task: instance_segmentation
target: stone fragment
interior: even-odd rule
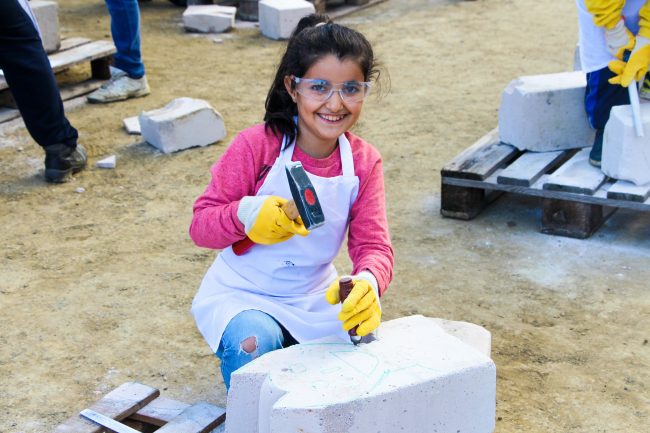
[[[260,0],[259,5],[259,23],[262,34],[267,37],[275,40],[282,39],[288,39],[301,18],[315,12],[314,5],[308,1],[300,0]]]
[[[501,141],[523,150],[540,151],[552,151],[592,146],[595,132],[589,125],[584,105],[584,98],[586,83],[585,73],[580,71],[561,73],[521,77],[511,82],[503,92],[499,113],[499,131]]]
[[[169,153],[197,146],[205,146],[223,139],[226,135],[225,125],[222,117],[207,101],[185,97],[174,100],[163,108],[141,113],[139,118],[143,139],[165,153]]]
[[[43,0],[31,0],[29,3],[39,27],[44,48],[47,53],[53,52],[59,49],[61,44],[59,23],[58,16],[58,6],[55,1]]]
[[[393,433],[401,431],[413,433],[449,432],[490,433],[495,429],[496,381],[496,367],[489,357],[447,333],[432,320],[422,316],[411,316],[385,322],[377,333],[377,340],[356,346],[333,337],[318,340],[267,353],[233,373],[227,404],[226,432],[273,433],[307,431],[311,433],[345,432],[350,433]]]
[[[603,148],[601,170],[608,176],[612,178],[631,182],[637,185],[644,185],[650,182],[650,104],[640,104],[640,110],[644,133],[644,137],[636,137],[631,105],[616,106],[611,109],[609,119],[604,129]]]
[[[134,116],[127,118],[123,119],[123,124],[128,134],[137,135],[141,134],[141,129],[139,120],[139,116]]]
[[[218,5],[200,5],[198,6],[188,6],[183,15],[183,21],[185,30],[203,33],[221,33],[229,30],[234,26],[237,7],[222,6]]]
[[[116,155],[111,155],[107,157],[100,160],[96,162],[96,167],[101,168],[110,169],[114,169],[116,166]]]

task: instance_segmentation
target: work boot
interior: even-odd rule
[[[45,168],[45,178],[47,182],[56,183],[63,183],[70,179],[71,175],[79,172],[84,169],[87,163],[87,156],[86,151],[83,146],[77,144],[76,148],[72,148],[63,144],[57,144],[46,147]]]
[[[590,152],[589,159],[589,163],[593,166],[597,167],[601,167],[602,152],[602,148],[604,131],[602,130],[596,130],[596,134],[595,138],[594,143]]]
[[[145,75],[138,79],[130,78],[124,71],[118,70],[119,72],[113,74],[110,80],[102,85],[101,87],[87,96],[88,102],[95,103],[106,103],[124,100],[131,98],[146,96],[151,92]]]

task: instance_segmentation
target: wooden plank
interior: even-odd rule
[[[75,65],[109,56],[115,53],[116,49],[113,43],[105,40],[99,40],[78,46],[65,51],[55,53],[49,56],[51,66],[54,72],[57,72]]]
[[[15,109],[8,107],[0,107],[0,123],[14,119],[18,117],[20,117],[20,112],[16,109]]]
[[[88,408],[119,421],[136,412],[145,405],[160,395],[157,389],[135,382],[127,382],[107,394],[100,400]],[[90,421],[83,418],[77,414],[55,428],[54,433],[98,433],[102,431],[102,427],[95,424]]]
[[[215,406],[205,402],[199,402],[187,408],[183,412],[168,423],[156,431],[158,433],[206,433],[211,431],[225,421],[226,413],[225,409]]]
[[[501,172],[497,179],[497,183],[504,184],[526,186],[530,186],[538,180],[541,176],[567,160],[574,152],[567,150],[562,151],[540,152],[526,152]]]
[[[639,186],[627,181],[623,181],[619,180],[610,187],[607,193],[607,197],[613,199],[634,201],[637,202],[645,202],[650,196],[650,184],[647,184]]]
[[[441,171],[442,177],[452,177],[479,180],[483,180],[489,176],[495,171],[508,163],[522,152],[512,146],[500,143],[499,138],[498,129],[494,129],[456,157],[452,161],[445,165]]]
[[[547,182],[543,185],[543,189],[578,193],[583,194],[593,195],[600,186],[606,181],[606,177],[601,170],[590,165],[588,161],[590,148],[586,148],[581,150],[559,168],[556,172],[549,176]]]
[[[61,44],[59,49],[57,52],[68,50],[76,47],[82,45],[89,43],[91,40],[86,38],[78,37],[71,37],[69,38],[65,38],[61,40]]]
[[[441,187],[441,215],[445,217],[465,220],[469,220],[475,217],[486,207],[493,201],[497,199],[501,193],[478,188],[471,188],[449,185],[443,183]]]
[[[60,89],[61,98],[65,101],[79,96],[84,95],[93,91],[100,87],[106,80],[89,79],[80,83],[71,85],[65,86]]]
[[[131,419],[148,423],[159,427],[166,424],[179,415],[190,406],[189,404],[160,396],[129,417]]]

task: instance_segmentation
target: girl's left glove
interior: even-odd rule
[[[353,289],[343,303],[338,318],[343,322],[342,326],[344,330],[348,331],[353,328],[357,327],[356,332],[358,336],[364,336],[372,332],[380,325],[382,312],[379,300],[377,282],[374,276],[368,271],[363,271],[356,275],[352,275],[353,285]],[[329,287],[326,292],[326,301],[334,306],[340,302],[339,293],[339,277]]]
[[[633,82],[642,80],[648,70],[650,59],[650,39],[641,36],[637,36],[635,46],[627,62],[620,60],[611,61],[608,66],[611,71],[616,74],[613,78],[609,79],[609,84],[617,84],[627,88]]]

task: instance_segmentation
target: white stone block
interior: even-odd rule
[[[235,22],[236,7],[213,5],[201,5],[197,6],[188,6],[183,15],[183,23],[186,30],[204,33],[219,33],[227,31],[233,27]]]
[[[143,139],[165,153],[169,153],[197,146],[205,146],[223,139],[226,135],[225,125],[222,117],[208,102],[203,100],[184,97],[173,100],[163,108],[141,113],[139,119]]]
[[[643,185],[650,182],[650,104],[640,104],[641,119],[644,131],[644,137],[637,137],[634,125],[631,105],[616,106],[611,109],[610,116],[604,131],[601,170],[608,176],[612,178],[629,181],[637,185]]]
[[[496,391],[496,367],[490,358],[447,333],[431,319],[421,316],[411,316],[386,322],[380,328],[375,341],[357,346],[332,337],[301,344],[265,354],[232,374],[227,406],[226,432],[269,433],[299,432],[322,433],[338,432],[355,433],[393,433],[402,431],[412,433],[450,432],[489,433],[495,429]]]
[[[262,34],[267,37],[273,39],[288,39],[301,18],[315,12],[314,5],[308,1],[300,0],[259,0],[259,23]]]
[[[486,356],[491,358],[491,333],[481,326],[471,323],[459,321],[453,321],[437,318],[429,318],[447,333],[457,338],[466,344],[472,347]]]
[[[116,166],[116,155],[111,155],[107,157],[100,160],[96,162],[96,167],[101,168],[110,169],[114,169]]]
[[[44,48],[47,53],[54,52],[60,48],[60,30],[58,16],[58,6],[55,1],[39,0],[31,0],[29,3],[39,27]]]
[[[499,115],[499,131],[501,141],[523,150],[540,151],[551,151],[592,146],[595,135],[595,131],[589,125],[584,105],[584,99],[586,83],[585,73],[580,71],[521,77],[511,82],[503,92]]]

